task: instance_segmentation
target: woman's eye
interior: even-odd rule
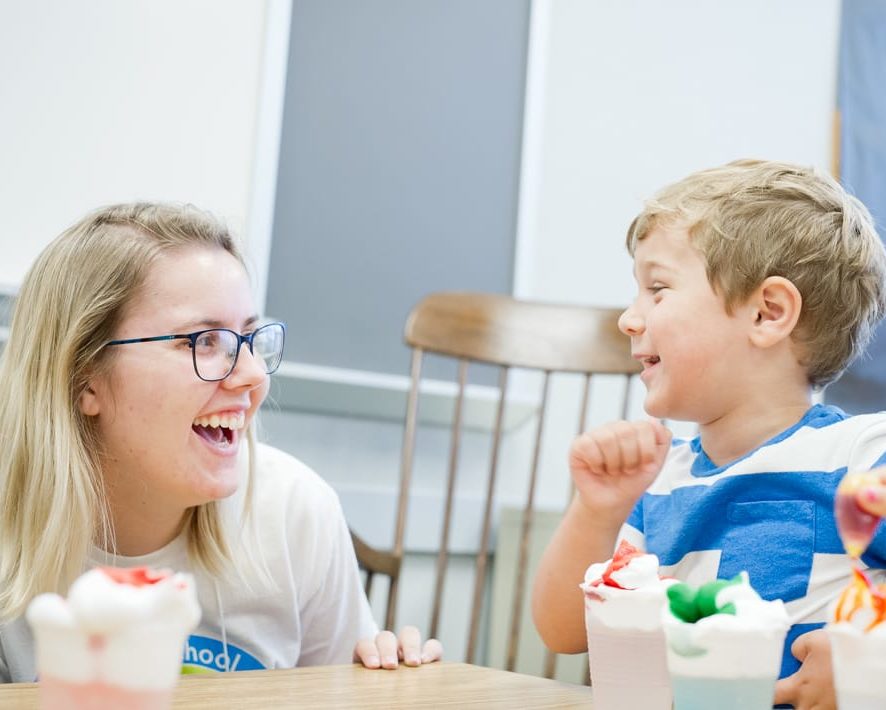
[[[212,332],[202,333],[196,340],[195,344],[198,349],[205,350],[212,349],[217,346],[218,340],[217,334]]]
[[[648,287],[648,291],[654,295],[658,294],[661,291],[667,287],[659,284],[656,284]]]

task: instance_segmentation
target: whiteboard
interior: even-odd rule
[[[14,291],[37,254],[53,237],[90,210],[108,203],[143,199],[192,202],[226,220],[236,232],[242,232],[249,218],[257,111],[259,101],[266,0],[178,0],[69,2],[65,0],[33,0],[0,3],[0,268],[0,287]]]

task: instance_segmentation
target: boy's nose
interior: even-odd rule
[[[631,305],[621,314],[618,320],[618,326],[621,332],[629,336],[635,336],[641,334],[644,329],[644,322],[642,318]]]

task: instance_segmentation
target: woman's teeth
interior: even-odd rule
[[[246,416],[244,411],[233,414],[212,415],[207,417],[199,417],[194,420],[194,425],[196,426],[217,428],[222,427],[234,430],[244,429]]]

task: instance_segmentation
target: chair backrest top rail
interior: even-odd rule
[[[625,362],[630,360],[630,341],[617,330],[618,310],[587,306],[550,304],[519,301],[505,295],[470,292],[441,292],[428,295],[412,311],[406,325],[404,336],[407,345],[427,351],[497,365],[548,371],[591,372],[602,374],[626,374]],[[634,363],[633,373],[641,370],[640,363]]]

